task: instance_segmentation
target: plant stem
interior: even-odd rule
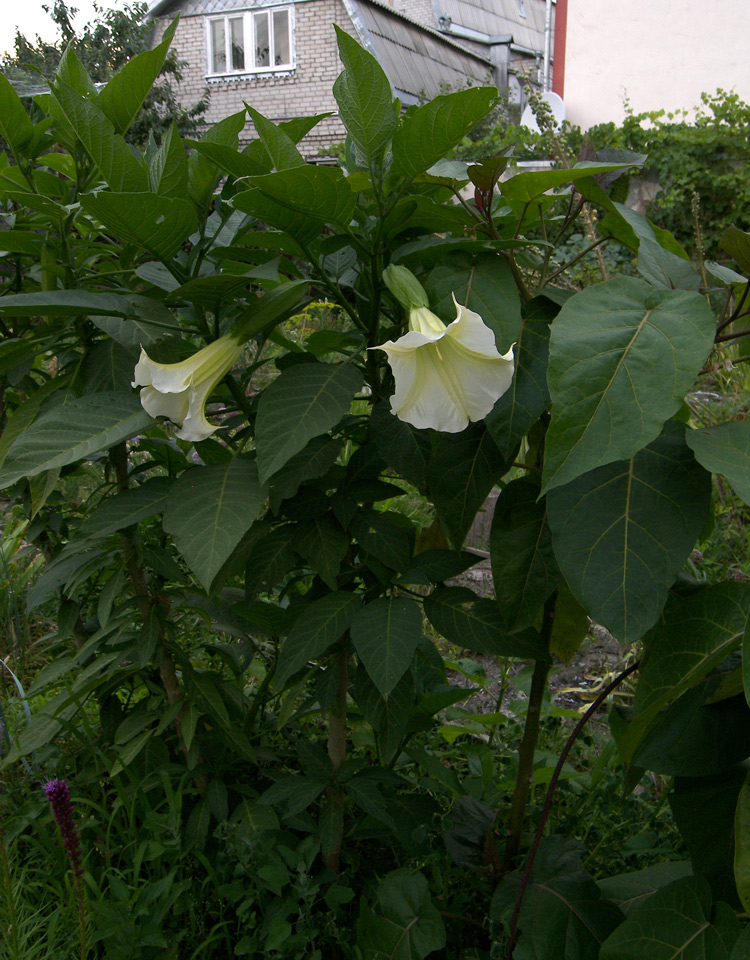
[[[339,683],[336,697],[329,713],[329,720],[327,750],[331,762],[333,782],[328,789],[328,802],[339,806],[343,806],[343,793],[340,786],[335,782],[346,757],[347,748],[346,737],[346,702],[348,682],[348,670],[349,650],[344,648],[336,657],[335,662],[339,672]],[[325,864],[336,872],[340,871],[340,856],[343,837],[343,823],[336,843],[330,853],[323,858]]]
[[[608,240],[608,237],[601,237],[589,245],[579,254],[547,276],[545,282],[549,282],[567,270],[578,262],[589,253],[597,248]]]
[[[346,700],[348,681],[348,664],[349,656],[348,651],[343,651],[336,657],[336,665],[339,671],[339,684],[337,694],[329,715],[329,732],[327,746],[328,753],[332,766],[332,773],[335,780],[346,758]]]
[[[137,562],[135,546],[126,529],[120,533],[126,566],[132,585],[138,609],[144,625],[153,612],[155,603],[149,591],[144,568]],[[171,706],[183,699],[182,693],[177,676],[174,660],[171,653],[164,643],[164,634],[160,623],[158,623],[159,641],[163,649],[162,658],[158,668],[167,701]],[[112,456],[115,468],[118,492],[125,492],[129,487],[127,449],[124,442],[114,448]],[[182,725],[185,709],[184,705],[173,722],[186,762],[188,762],[188,752],[185,745],[182,729]],[[208,778],[204,774],[194,776],[194,783],[201,794],[205,792],[208,786]]]
[[[509,940],[506,951],[506,960],[512,960],[521,908],[530,877],[537,851],[543,835],[550,812],[556,787],[569,753],[581,731],[590,718],[613,691],[631,674],[640,666],[640,661],[637,661],[618,675],[600,694],[577,723],[567,740],[559,757],[549,784],[540,820],[530,849],[516,901],[510,927]]]
[[[533,776],[534,757],[538,739],[543,701],[547,686],[547,680],[551,663],[537,660],[535,663],[523,736],[519,750],[517,779],[511,809],[503,866],[505,871],[510,870],[520,850],[525,812]],[[547,645],[551,636],[554,620],[557,591],[545,602],[541,632],[542,638]]]
[[[80,956],[81,960],[87,960],[89,953],[87,940],[87,936],[85,912],[85,903],[82,879],[80,874],[75,874],[74,877],[78,910],[79,927],[80,949]]]

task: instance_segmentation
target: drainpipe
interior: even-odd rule
[[[513,43],[513,35],[490,35],[453,23],[451,18],[447,13],[438,18],[438,27],[441,32],[446,34],[486,45],[509,44]]]
[[[545,92],[550,90],[550,60],[551,44],[552,22],[552,0],[546,0],[545,22],[544,45],[544,67],[542,88]]]
[[[509,83],[508,71],[509,63],[509,44],[493,44],[489,49],[490,60],[492,64],[492,76],[494,85],[498,88],[498,90],[507,94]]]

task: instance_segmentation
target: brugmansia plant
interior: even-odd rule
[[[750,504],[750,423],[742,418],[696,427],[685,400],[716,348],[746,335],[750,236],[733,227],[723,243],[737,270],[707,262],[704,278],[672,236],[609,198],[604,185],[643,159],[631,153],[502,179],[507,156],[457,164],[444,157],[494,106],[496,89],[467,88],[402,112],[378,63],[346,34],[338,34],[343,71],[333,88],[347,133],[344,168],[306,165],[297,145],[322,116],[274,124],[250,105],[187,144],[172,127],[159,144],[135,153],[123,139],[168,52],[170,32],[97,92],[69,49],[50,90],[26,108],[0,74],[0,131],[11,151],[0,158],[0,315],[3,404],[0,484],[32,520],[27,533],[47,560],[28,607],[49,609],[57,630],[46,665],[26,694],[36,709],[10,727],[3,776],[20,776],[19,760],[94,791],[114,821],[147,793],[170,807],[137,864],[180,863],[128,901],[101,832],[80,826],[89,888],[102,891],[93,942],[104,941],[110,956],[163,956],[160,922],[183,901],[191,877],[208,865],[202,899],[218,955],[322,956],[306,912],[315,896],[348,915],[358,934],[337,939],[340,956],[416,958],[446,952],[446,923],[458,924],[468,958],[747,957],[737,914],[750,911],[750,676],[741,658],[750,604],[746,582],[696,582],[685,562],[710,525],[712,472]],[[624,644],[643,644],[632,708],[612,710],[611,729],[634,786],[644,769],[675,778],[670,803],[693,861],[598,884],[584,871],[576,838],[544,835],[554,788],[572,740],[559,759],[541,823],[527,817],[540,720],[553,655],[569,658],[585,639],[591,617]],[[469,652],[533,663],[528,709],[511,786],[499,787],[443,765],[429,739],[435,716],[466,694],[448,683],[436,635]],[[636,270],[576,291],[556,250],[587,203],[598,208],[600,235],[632,251]],[[454,580],[481,559],[463,541],[492,488],[500,488],[489,540],[495,597],[480,596]],[[463,928],[450,904],[469,880],[487,901]],[[457,866],[440,875],[425,868],[444,830]],[[229,862],[234,878],[221,886],[211,871]],[[401,505],[408,497],[423,504],[426,521]],[[249,117],[256,139],[238,149]]]

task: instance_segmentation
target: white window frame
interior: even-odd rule
[[[277,5],[242,11],[229,11],[223,14],[206,17],[206,41],[207,79],[224,79],[264,74],[287,73],[295,69],[296,63],[294,11],[293,6]],[[273,20],[274,13],[284,12],[287,16],[288,41],[290,58],[288,63],[278,64],[272,63],[275,58]],[[269,58],[271,62],[267,65],[257,66],[255,61],[256,51],[255,32],[256,16],[265,14],[268,18],[270,47]],[[230,20],[242,20],[245,64],[243,68],[231,69],[231,37]],[[227,69],[223,71],[214,71],[213,66],[214,56],[212,23],[224,22],[225,58]]]

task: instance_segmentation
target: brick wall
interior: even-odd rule
[[[381,0],[379,1],[419,23],[432,29],[437,29],[436,20],[432,0]]]
[[[187,62],[177,94],[183,105],[190,105],[201,98],[207,86],[210,91],[210,102],[205,121],[210,125],[243,108],[243,100],[275,122],[330,111],[333,115],[317,125],[299,146],[305,157],[315,157],[319,150],[344,139],[345,132],[337,113],[337,105],[332,93],[333,83],[342,68],[338,55],[333,22],[352,35],[355,31],[340,0],[312,0],[294,4],[295,26],[296,66],[287,73],[260,75],[239,79],[207,81],[207,47],[205,17],[192,15],[182,16],[172,45],[179,57]],[[157,20],[154,44],[158,42],[171,17]],[[252,124],[248,122],[240,141],[247,142],[254,137]]]

